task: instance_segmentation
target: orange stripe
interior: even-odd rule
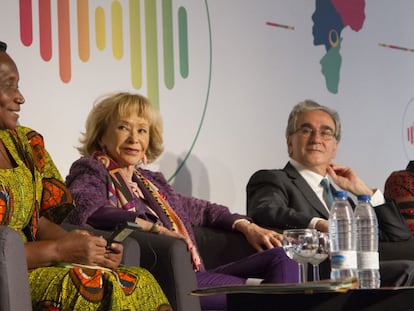
[[[89,60],[90,54],[90,44],[89,21],[89,7],[88,0],[77,0],[78,34],[78,50],[80,59],[85,62]]]

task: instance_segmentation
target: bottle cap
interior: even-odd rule
[[[348,195],[349,194],[345,191],[335,191],[334,196],[336,198],[338,198],[347,199]]]
[[[371,198],[370,195],[364,194],[360,195],[358,195],[357,198],[358,201],[365,201],[369,202]]]

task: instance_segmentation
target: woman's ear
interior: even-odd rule
[[[99,143],[100,150],[106,153],[106,148],[105,144],[101,141]]]
[[[105,145],[103,141],[102,142],[102,137],[98,140],[98,144],[101,150],[104,150],[105,149]]]
[[[145,153],[142,159],[142,163],[143,165],[147,165],[147,157]]]

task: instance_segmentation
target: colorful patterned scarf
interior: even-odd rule
[[[109,174],[107,183],[108,189],[108,198],[109,204],[115,207],[119,207],[125,210],[131,211],[135,211],[135,207],[133,199],[134,198],[132,190],[126,181],[126,179],[122,172],[116,163],[106,155],[101,152],[95,152],[93,157],[101,162],[107,169]]]
[[[119,167],[109,156],[101,152],[95,152],[93,157],[103,163],[108,170],[109,176],[107,184],[108,186],[108,198],[109,202],[112,206],[135,212],[134,196],[133,191]],[[201,260],[197,250],[191,240],[187,230],[182,221],[170,205],[165,195],[161,193],[157,187],[137,170],[135,170],[134,174],[142,183],[155,200],[169,221],[171,226],[171,230],[181,234],[184,238],[192,257],[193,266],[196,271],[200,271]]]

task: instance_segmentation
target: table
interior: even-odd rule
[[[251,311],[256,310],[260,311],[273,310],[287,310],[291,311],[298,310],[302,311],[306,310],[319,311],[335,311],[344,310],[355,311],[359,310],[370,311],[383,311],[390,310],[394,311],[405,310],[414,310],[414,288],[400,288],[398,289],[358,290],[350,290],[344,293],[325,293],[303,294],[257,294],[239,293],[227,294],[228,311]]]
[[[284,310],[293,311],[298,310],[323,311],[327,310],[332,311],[352,311],[356,310],[381,311],[389,310],[393,311],[406,310],[414,310],[414,287],[394,287],[375,289],[356,289],[354,283],[347,283],[343,286],[337,283],[333,284],[325,281],[318,287],[311,283],[302,285],[298,284],[289,284],[285,286],[277,284],[230,286],[195,290],[192,294],[201,295],[227,294],[227,311],[263,311]]]

